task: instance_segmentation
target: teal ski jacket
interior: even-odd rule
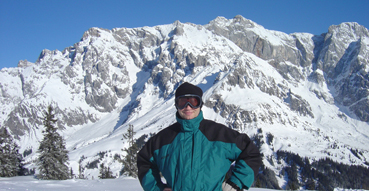
[[[228,179],[242,189],[248,189],[252,184],[261,164],[261,158],[259,150],[246,134],[242,134],[221,124],[209,120],[203,119],[202,110],[197,118],[189,120],[181,119],[177,112],[177,122],[161,131],[157,134],[149,139],[145,146],[141,149],[137,155],[138,174],[141,185],[145,191],[160,191],[169,186],[174,191],[221,191],[223,182],[226,174],[233,162],[235,163],[230,179]],[[166,181],[166,185],[162,182],[160,172]]]

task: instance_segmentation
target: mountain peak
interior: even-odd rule
[[[88,38],[89,37],[99,37],[101,36],[101,32],[103,31],[110,32],[110,30],[96,27],[93,27],[89,29],[83,34],[81,41]]]
[[[338,25],[331,25],[328,30],[328,33],[332,33],[345,34],[351,36],[350,34],[354,34],[354,35],[359,37],[360,35],[361,37],[364,36],[369,37],[369,33],[368,29],[361,25],[356,22],[345,22]]]
[[[20,60],[18,63],[17,67],[24,68],[25,68],[34,64],[35,63],[30,62],[26,60]]]
[[[227,19],[224,17],[222,17],[220,16],[215,19],[207,24],[207,26],[212,25],[213,25],[221,27],[226,26],[235,25],[237,24],[242,26],[246,28],[252,28],[256,26],[258,26],[263,27],[250,20],[245,18],[241,15],[238,15],[231,19]]]
[[[176,26],[183,25],[183,23],[182,23],[178,20],[176,20],[173,24]]]
[[[242,22],[249,21],[249,20],[245,18],[241,15],[236,15],[233,19],[234,22]]]

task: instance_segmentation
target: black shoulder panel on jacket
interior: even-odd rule
[[[217,123],[213,121],[204,119],[201,123],[200,125],[200,129],[205,136],[206,136],[209,141],[221,141],[227,143],[236,143],[237,147],[241,149],[242,150],[250,140],[250,139],[246,134],[242,134],[237,131],[227,127],[225,125]]]
[[[147,141],[150,142],[151,146],[151,147],[153,150],[154,151],[161,148],[162,146],[170,144],[178,134],[181,130],[181,126],[179,123],[175,123],[170,126],[166,128],[161,131],[156,135],[151,138],[152,140]]]

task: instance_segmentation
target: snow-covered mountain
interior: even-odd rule
[[[129,144],[123,142],[122,137],[130,123],[134,126],[137,138],[157,132],[175,122],[174,91],[184,80],[199,85],[204,91],[204,116],[247,134],[257,142],[264,157],[264,165],[278,174],[286,164],[279,161],[276,155],[277,151],[284,151],[294,153],[313,161],[326,158],[346,164],[364,166],[369,166],[369,30],[356,23],[345,23],[330,26],[328,32],[318,35],[303,33],[286,34],[282,32],[269,30],[241,16],[237,16],[232,19],[219,17],[205,25],[199,25],[177,21],[172,24],[138,28],[115,28],[111,30],[96,28],[92,28],[85,32],[80,42],[61,51],[43,50],[35,63],[20,61],[17,68],[5,68],[0,71],[0,103],[1,107],[0,120],[0,128],[7,128],[19,141],[21,151],[27,153],[26,160],[32,167],[43,129],[42,120],[43,111],[51,104],[55,108],[59,128],[67,143],[67,147],[70,152],[70,165],[76,173],[81,165],[86,167],[83,172],[88,177],[97,176],[98,169],[87,167],[99,163],[107,163],[115,173],[119,172],[122,166],[115,158],[124,153],[120,150]],[[281,174],[277,179],[281,188],[286,182],[285,177]]]

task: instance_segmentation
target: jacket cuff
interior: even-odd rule
[[[228,179],[226,182],[228,184],[234,188],[235,190],[240,191],[242,190],[234,183]]]

